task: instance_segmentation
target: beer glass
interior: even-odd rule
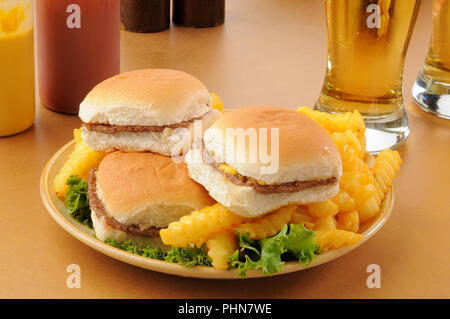
[[[328,61],[325,79],[320,96],[315,106],[318,110],[334,113],[358,110],[364,118],[366,125],[367,150],[375,154],[386,148],[395,148],[402,144],[407,138],[409,133],[408,118],[403,104],[402,85],[403,70],[405,57],[420,5],[420,0],[326,0],[326,13],[328,40]]]
[[[433,0],[432,5],[432,21],[433,26],[430,44],[427,56],[422,70],[419,74],[412,91],[414,99],[419,106],[426,111],[443,118],[450,119],[450,0]]]

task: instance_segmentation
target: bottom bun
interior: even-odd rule
[[[190,148],[194,137],[194,121],[186,128],[190,135],[185,138],[181,136],[177,136],[177,130],[166,126],[162,132],[119,132],[112,134],[88,130],[86,127],[82,127],[82,137],[85,143],[95,151],[109,151],[117,149],[128,151],[149,151],[163,155],[169,156],[174,155],[180,155]],[[203,131],[210,127],[215,120],[220,117],[220,112],[216,110],[212,110],[206,114],[200,119],[195,121],[201,121]],[[178,133],[179,134],[187,132],[183,130]]]
[[[130,234],[113,228],[106,224],[105,219],[102,215],[99,219],[95,211],[91,211],[91,217],[96,236],[99,240],[104,241],[108,239],[112,239],[120,243],[121,242],[131,240],[133,244],[140,248],[151,246],[157,248],[161,248],[165,251],[169,250],[171,246],[164,245],[161,240],[159,236],[155,237],[142,236]]]
[[[229,181],[226,177],[210,165],[205,163],[188,163],[189,175],[208,190],[210,196],[236,214],[245,217],[254,218],[284,206],[291,204],[304,204],[325,201],[334,196],[338,193],[339,187],[338,183],[330,185],[314,187],[299,192],[291,193],[282,193],[262,194],[255,191],[252,187],[246,186],[238,186]]]
[[[85,143],[95,151],[101,151],[108,152],[117,149],[131,151],[147,151],[149,150],[155,153],[169,156],[173,147],[177,146],[177,142],[170,141],[171,129],[164,129],[168,132],[120,132],[112,134],[99,132],[95,131],[91,131],[83,127],[82,130],[82,137]]]

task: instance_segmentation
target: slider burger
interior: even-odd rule
[[[193,137],[194,120],[201,120],[203,129],[207,128],[220,116],[220,112],[211,108],[211,98],[209,92],[202,82],[190,75],[181,71],[162,69],[148,69],[129,72],[117,75],[102,82],[92,89],[80,105],[79,116],[83,122],[82,127],[82,137],[85,143],[96,151],[108,151],[116,149],[131,151],[149,151],[165,155],[180,155],[190,148],[193,139],[184,139],[181,143],[179,138],[171,138],[176,128],[187,128]]]
[[[89,203],[91,210],[91,217],[97,238],[103,241],[109,238],[118,241],[131,240],[138,245],[144,246],[149,245],[157,246],[161,244],[159,237],[159,230],[168,226],[168,224],[196,210],[209,206],[215,203],[203,187],[191,179],[184,163],[176,164],[170,157],[149,153],[138,153],[117,151],[109,154],[103,159],[98,168],[91,171],[89,182]]]
[[[339,187],[338,182],[342,174],[342,165],[340,156],[334,142],[326,131],[315,122],[303,114],[284,108],[272,106],[254,106],[238,109],[223,115],[206,131],[203,137],[204,146],[202,160],[198,160],[199,149],[191,149],[186,156],[190,176],[208,190],[211,197],[240,216],[253,218],[290,204],[302,204],[325,201],[338,193]],[[263,158],[265,148],[270,158],[272,169],[269,169],[268,159]],[[245,145],[239,145],[239,132],[244,135]],[[233,131],[235,136],[228,136]],[[257,159],[252,161],[252,156]]]

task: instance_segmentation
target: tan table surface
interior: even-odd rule
[[[199,280],[165,275],[131,266],[102,255],[73,238],[54,222],[43,206],[39,192],[39,179],[42,170],[49,157],[72,137],[72,129],[80,126],[79,118],[52,112],[39,106],[35,125],[22,134],[0,139],[0,213],[2,223],[0,234],[0,297],[75,298],[379,298],[450,298],[449,254],[450,240],[450,122],[426,114],[413,104],[410,92],[425,56],[431,28],[429,1],[424,0],[406,60],[404,81],[405,103],[409,114],[411,133],[408,142],[399,149],[404,161],[399,177],[394,182],[396,197],[394,211],[387,223],[372,239],[347,255],[330,263],[308,270],[282,276],[241,281]],[[320,91],[325,71],[327,50],[324,1],[276,0],[229,0],[227,4],[226,25],[210,29],[192,29],[177,27],[158,34],[142,34],[122,33],[122,71],[151,67],[182,69],[200,78],[210,90],[219,93],[228,108],[260,104],[274,104],[294,108],[304,104],[313,105]],[[381,265],[381,289],[369,289],[366,285],[366,267],[370,264]],[[66,266],[74,263],[81,267],[81,289],[66,288]]]

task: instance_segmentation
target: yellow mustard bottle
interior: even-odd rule
[[[33,124],[35,115],[35,92],[34,67],[33,4],[31,0],[0,0],[0,136],[6,136],[15,134],[24,131]]]

